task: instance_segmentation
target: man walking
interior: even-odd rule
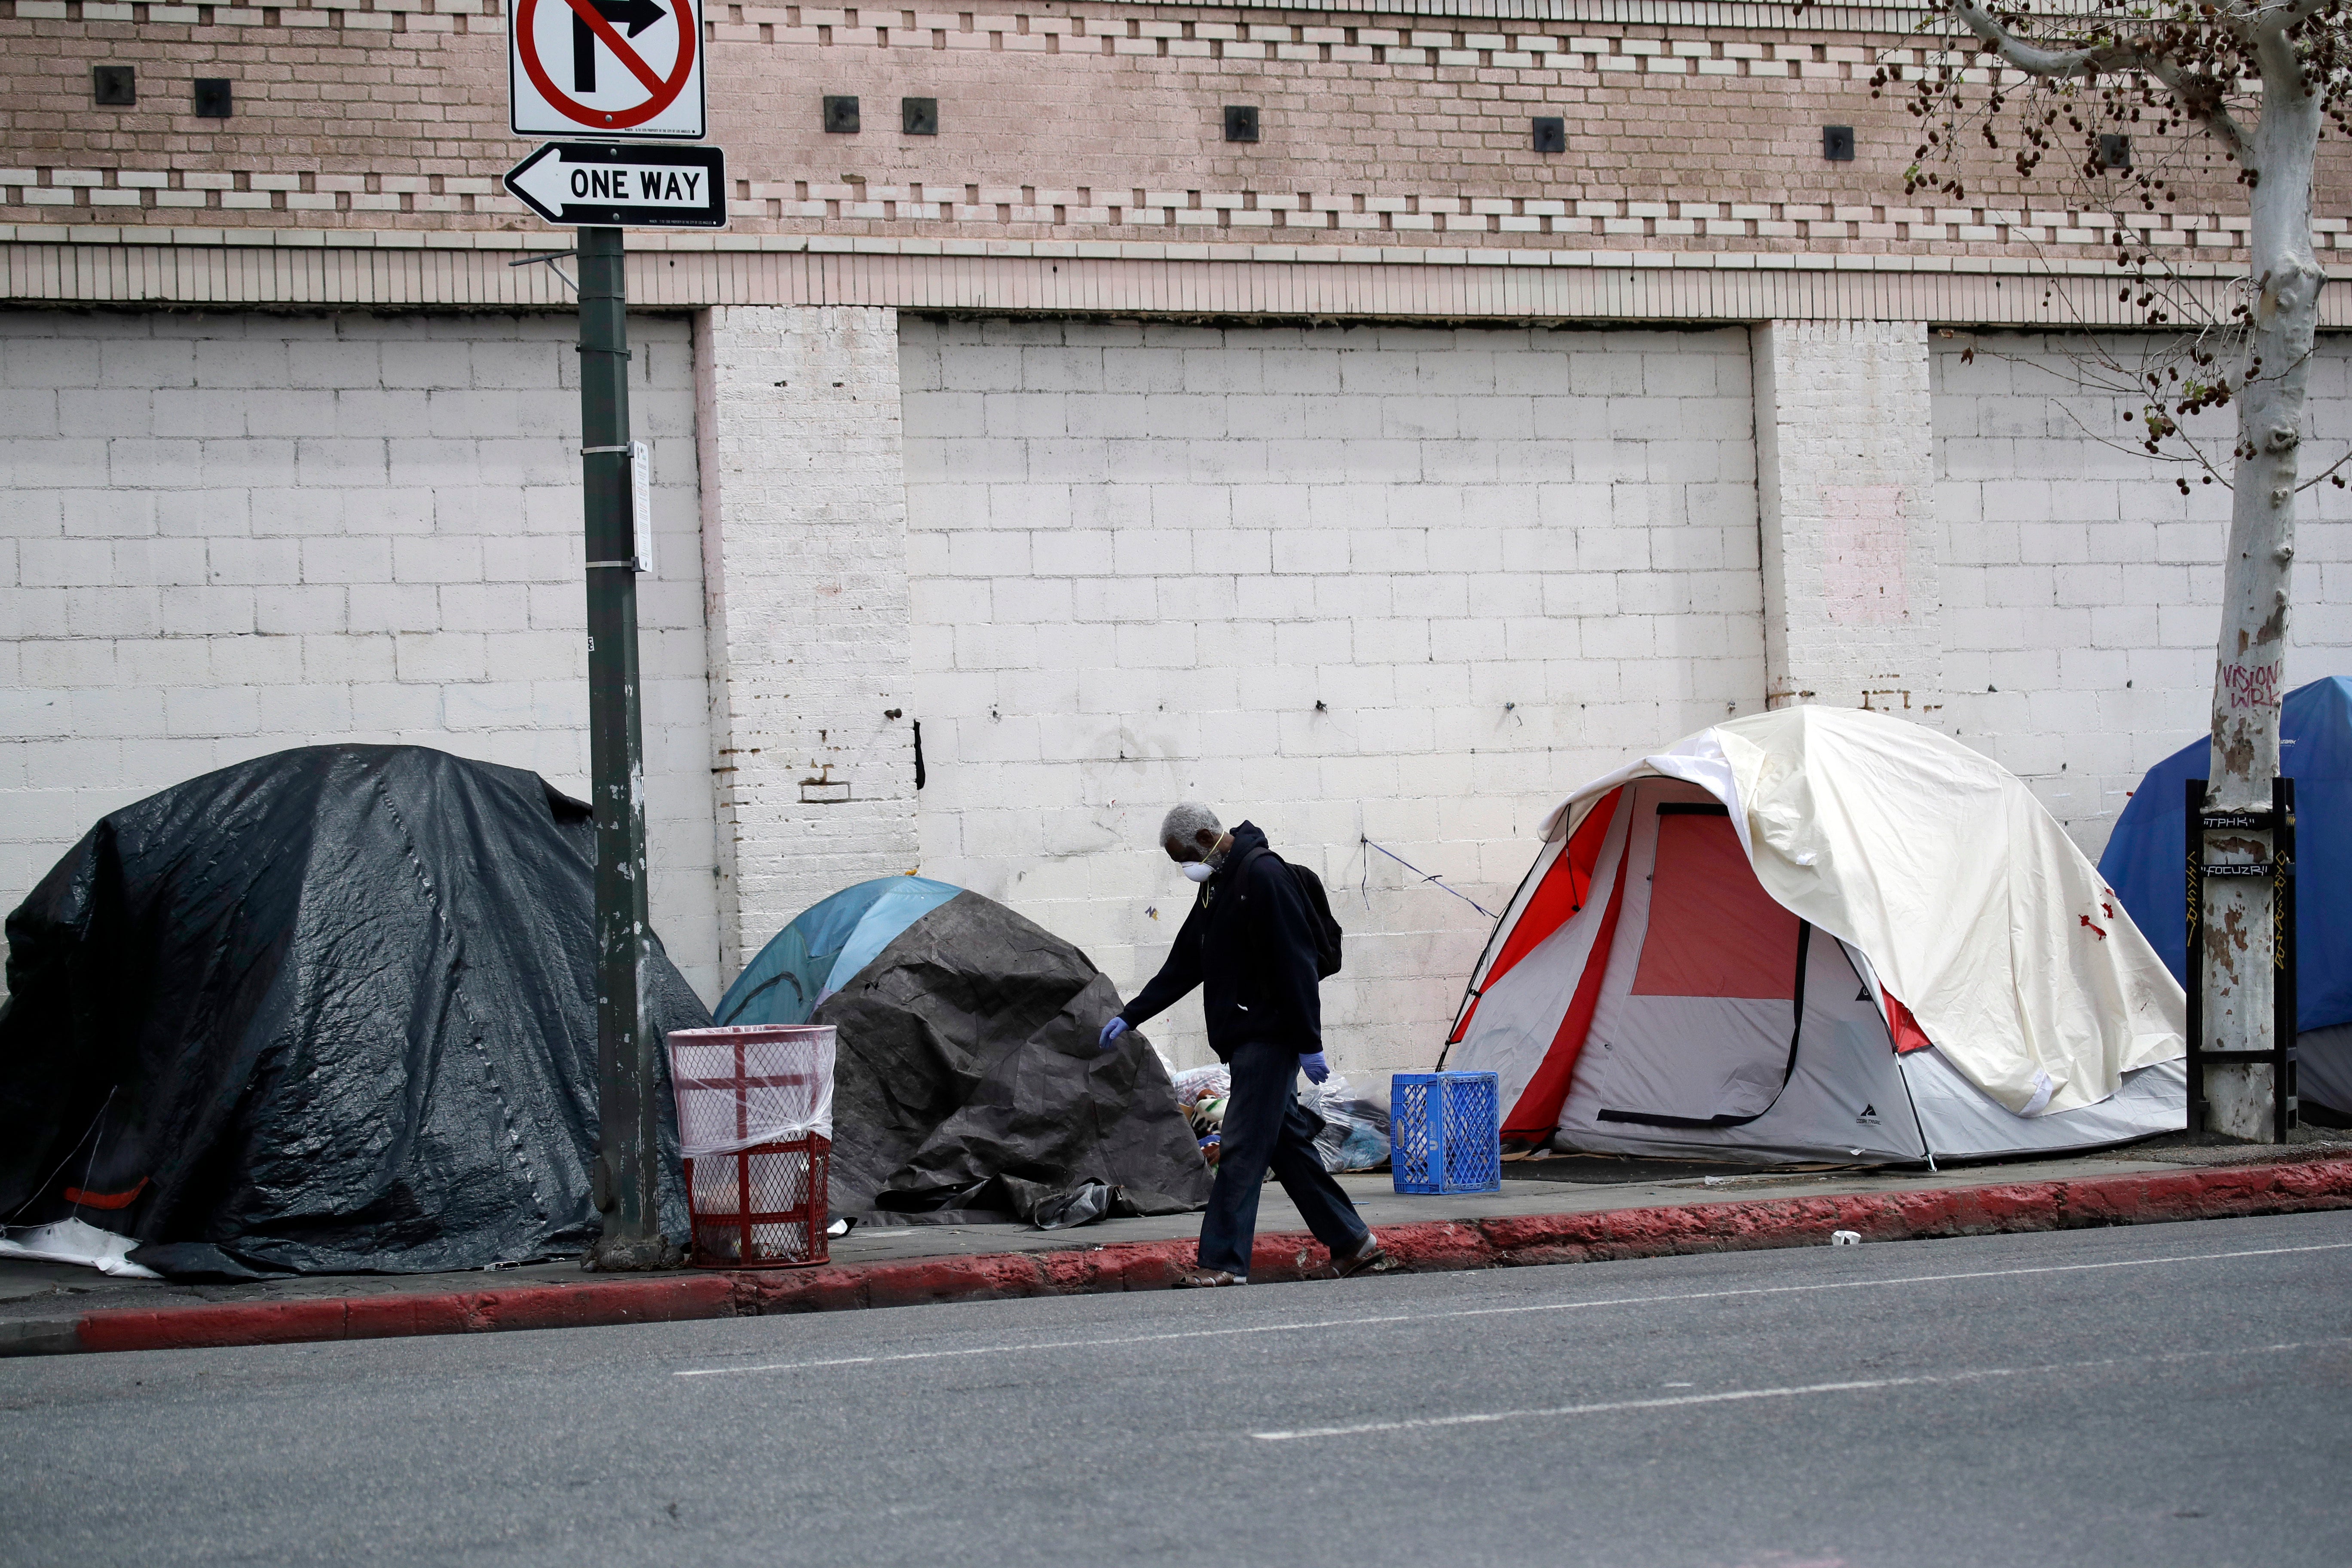
[[[1099,1034],[1103,1050],[1201,985],[1210,1044],[1231,1071],[1231,1091],[1222,1130],[1222,1145],[1195,1267],[1178,1282],[1180,1287],[1212,1288],[1246,1284],[1260,1191],[1270,1167],[1344,1278],[1393,1267],[1339,1184],[1323,1167],[1312,1142],[1323,1123],[1296,1102],[1295,1076],[1301,1069],[1318,1085],[1329,1076],[1321,1044],[1316,916],[1292,869],[1270,850],[1263,832],[1246,821],[1227,834],[1206,805],[1185,802],[1169,811],[1160,828],[1161,847],[1200,889],[1160,973]]]

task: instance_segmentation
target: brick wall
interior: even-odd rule
[[[917,704],[929,769],[919,803],[924,870],[1003,900],[1084,945],[1129,994],[1161,959],[1191,892],[1152,845],[1160,812],[1190,795],[1265,826],[1276,847],[1324,875],[1349,937],[1348,970],[1324,988],[1333,1047],[1350,1070],[1423,1067],[1433,1057],[1487,919],[1360,844],[1367,836],[1494,910],[1527,869],[1536,823],[1569,789],[1637,747],[1761,705],[1763,681],[1748,340],[1746,332],[1235,329],[908,320],[902,329]],[[1182,1060],[1205,1051],[1190,1005],[1152,1030]]]
[[[2095,856],[2146,767],[2208,731],[2230,495],[2224,486],[2196,484],[2182,497],[2174,476],[2120,437],[2125,402],[2081,390],[2071,340],[1989,333],[1933,340],[1936,512],[1945,541],[1941,567],[1947,729],[2025,777],[2075,838]],[[2325,482],[2302,492],[2287,666],[2289,686],[2352,669],[2352,497]],[[2352,340],[2325,337],[2311,370],[2310,451],[2337,453],[2352,432]],[[2220,451],[2226,457],[2236,412],[2224,414]]]
[[[8,742],[0,752],[0,901],[9,908],[103,812],[213,768],[290,746],[340,741],[418,743],[533,770],[584,799],[587,759],[574,322],[567,317],[85,314],[0,312],[0,454],[11,488],[0,510],[0,699]],[[655,450],[657,578],[640,583],[653,916],[673,956],[706,995],[718,977],[689,336],[684,321],[637,318],[631,375],[634,426]]]
[[[712,139],[729,147],[739,232],[1111,240],[1235,238],[1315,244],[1498,247],[1591,245],[1623,250],[2105,256],[2111,222],[2098,193],[2056,177],[2021,183],[2006,151],[1970,150],[1966,204],[1940,207],[1902,194],[1918,133],[1897,95],[1870,96],[1874,61],[1928,66],[1918,39],[1852,28],[1887,15],[1824,8],[1759,29],[1759,6],[1675,7],[1690,26],[1623,23],[1595,5],[1580,20],[1500,20],[1086,4],[975,14],[717,4],[707,9]],[[505,21],[498,0],[236,7],[131,6],[101,0],[0,0],[12,137],[0,179],[0,223],[425,231],[532,226],[496,182],[524,149],[505,129]],[[2238,255],[2244,226],[2242,192],[2189,158],[2178,207],[2154,216],[2159,247],[2187,258]],[[135,64],[143,84],[136,108],[100,110],[89,101],[89,65]],[[2323,145],[2321,242],[2349,244],[2338,153]],[[226,122],[189,119],[191,78],[231,78],[238,109]],[[821,130],[821,95],[858,96],[864,129],[851,136]],[[902,135],[898,107],[905,95],[939,100],[939,135]],[[1223,141],[1225,103],[1259,108],[1259,142]],[[1536,153],[1529,122],[1538,113],[1565,120],[1568,152]],[[1832,121],[1857,130],[1856,159],[1827,163],[1820,133]]]

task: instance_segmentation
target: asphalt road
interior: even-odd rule
[[[544,1333],[0,1362],[0,1562],[26,1565],[195,1562],[675,1564],[1508,1563],[1745,1568],[2352,1563],[2352,1214],[1680,1258],[1565,1268]]]

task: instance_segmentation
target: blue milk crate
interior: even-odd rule
[[[1494,1072],[1458,1071],[1391,1075],[1391,1162],[1394,1190],[1400,1194],[1449,1194],[1500,1191],[1499,1080]]]

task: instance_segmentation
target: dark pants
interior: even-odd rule
[[[1296,1050],[1272,1044],[1250,1043],[1237,1048],[1230,1061],[1231,1092],[1222,1131],[1221,1153],[1200,1238],[1199,1265],[1242,1277],[1248,1272],[1260,1193],[1269,1167],[1318,1238],[1338,1258],[1354,1254],[1369,1233],[1342,1188],[1323,1167],[1312,1145],[1322,1121],[1296,1102],[1295,1083],[1298,1058]]]

